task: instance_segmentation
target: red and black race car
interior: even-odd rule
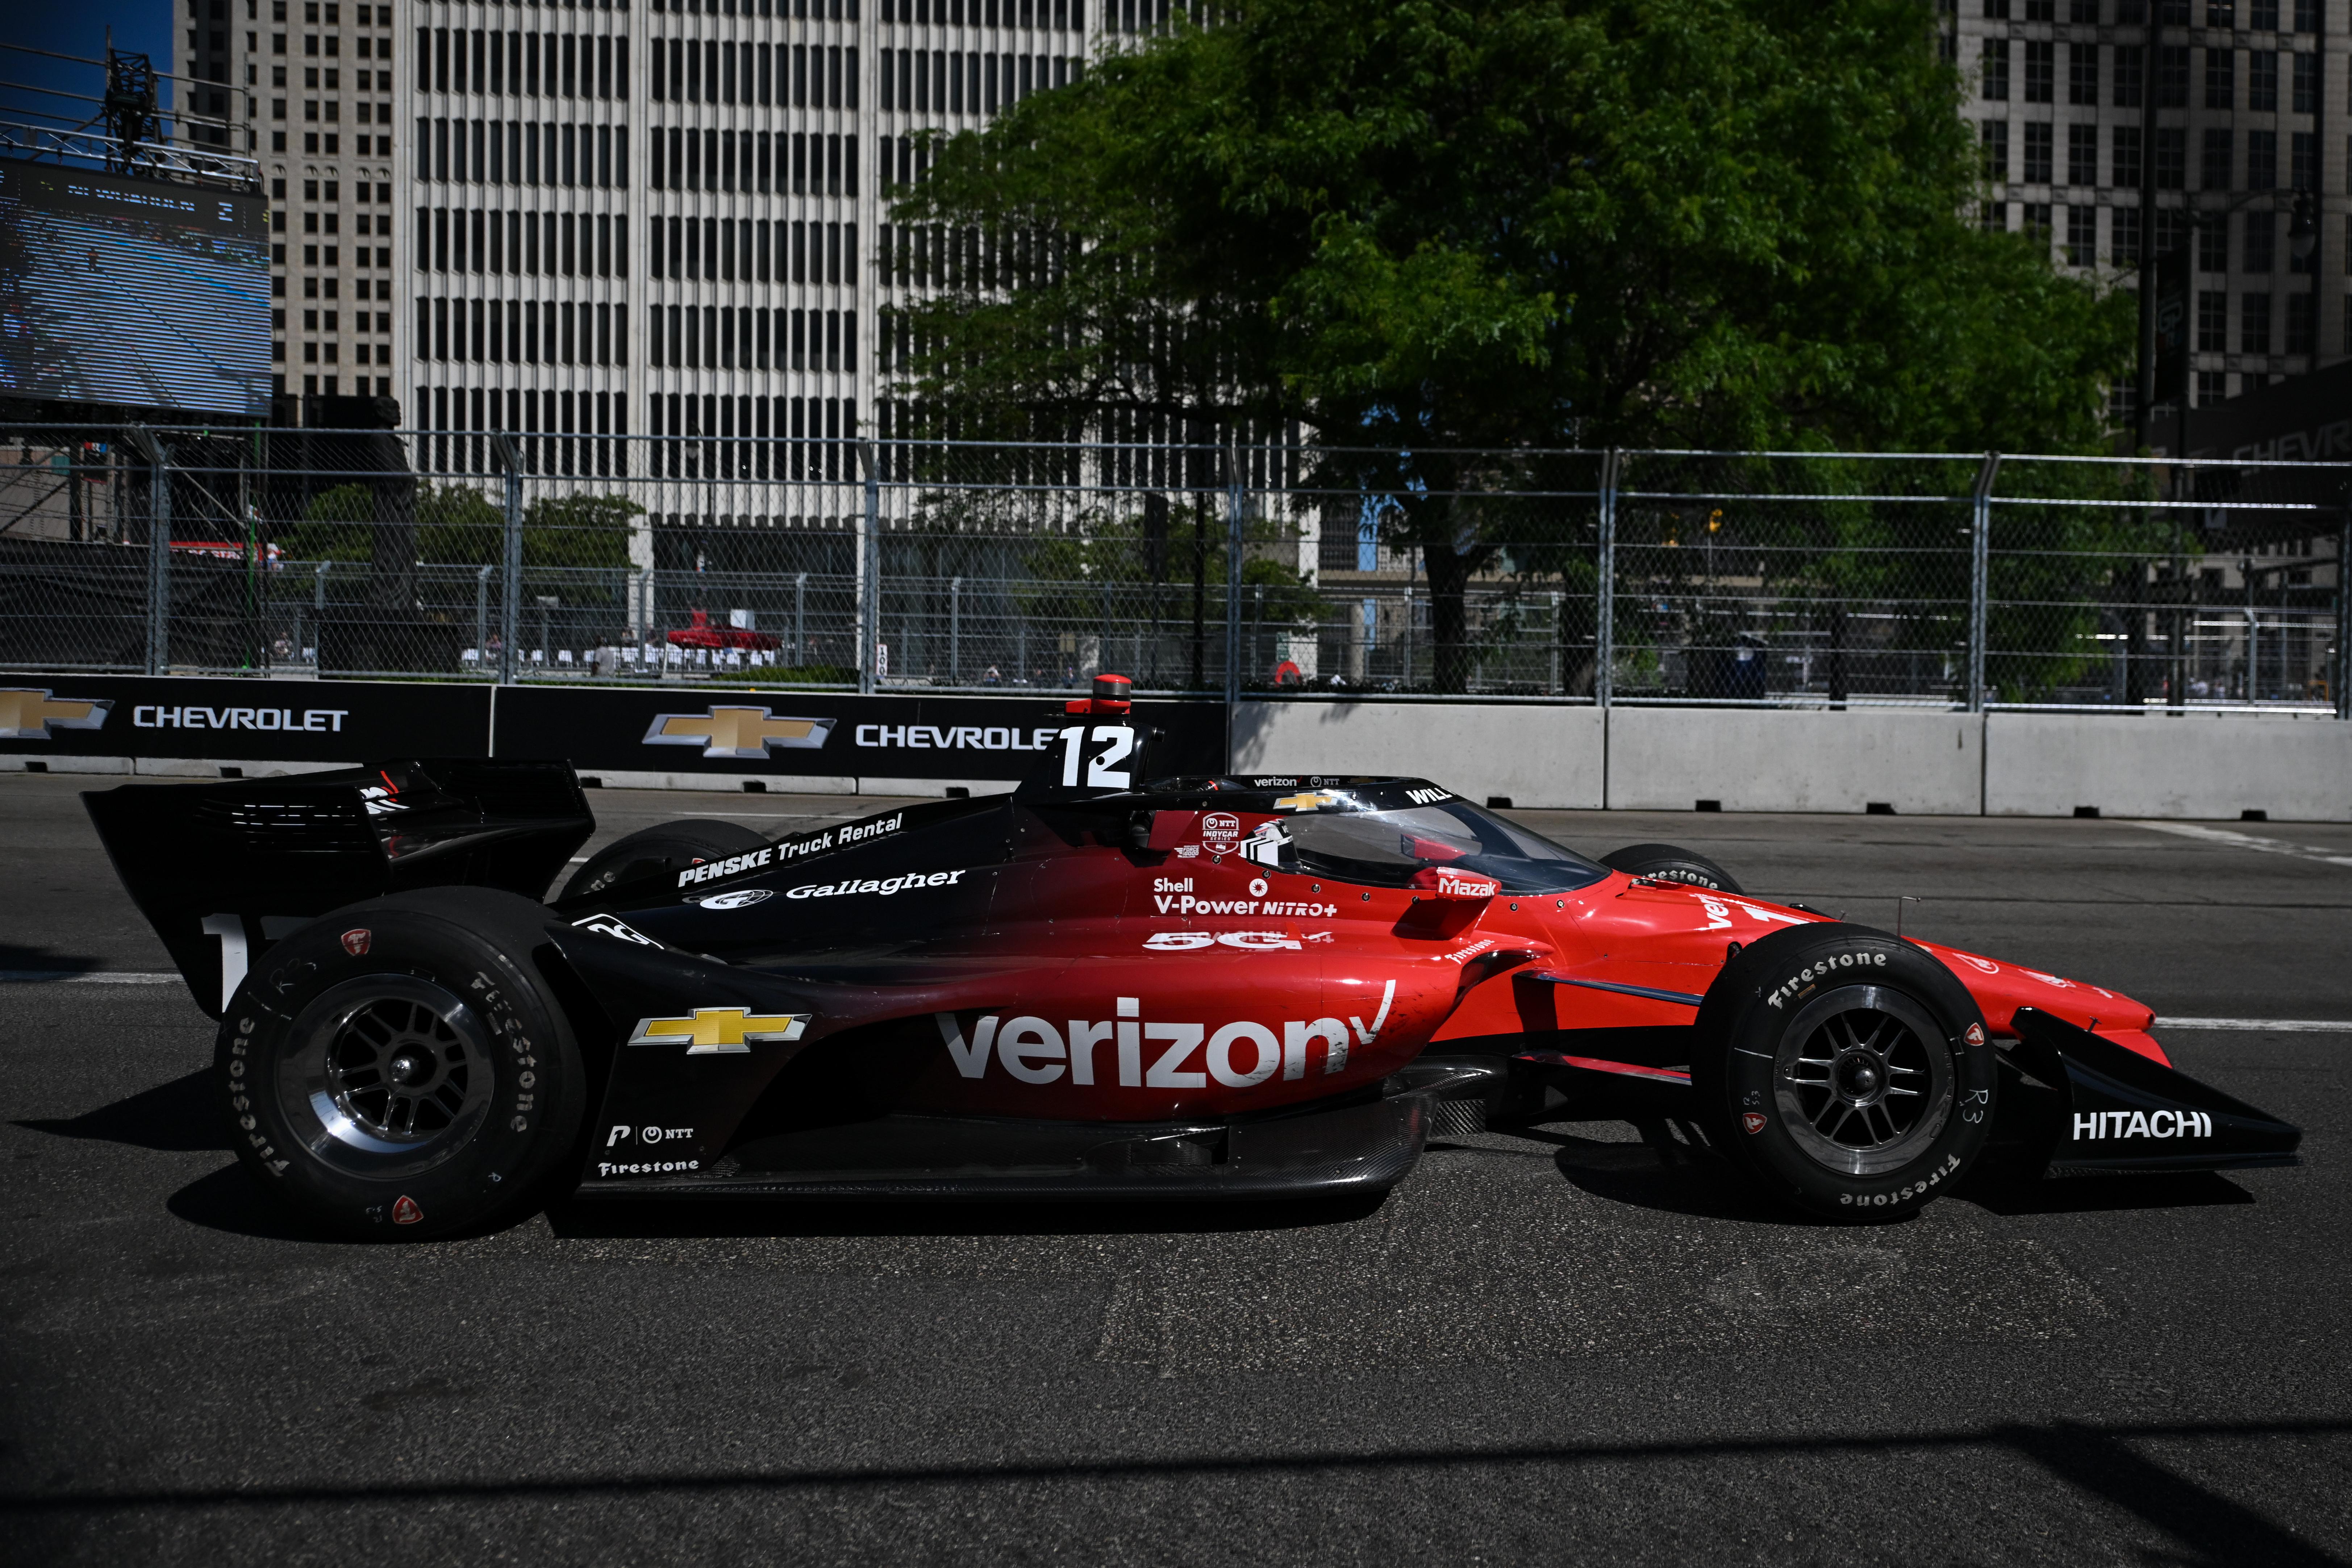
[[[593,826],[567,764],[429,760],[284,781],[128,786],[86,797],[121,877],[220,1024],[217,1084],[240,1157],[262,1183],[320,1227],[360,1236],[425,1237],[499,1224],[553,1197],[1244,1200],[1380,1193],[1408,1175],[1430,1136],[1600,1118],[1664,1119],[1722,1155],[1727,1177],[1829,1218],[1894,1218],[1949,1190],[1988,1159],[2019,1172],[2166,1171],[2293,1163],[2298,1131],[2171,1068],[2143,1005],[2111,990],[1753,898],[1704,858],[1653,844],[1592,860],[1418,778],[1148,776],[1149,739],[1109,680],[1058,715],[1041,773],[1006,796],[928,802],[775,840],[720,821],[683,821],[620,838],[543,896]]]

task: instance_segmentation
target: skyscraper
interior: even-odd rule
[[[2152,32],[2149,0],[1938,0],[1944,47],[1969,84],[1964,110],[1979,140],[1988,195],[1980,215],[1985,226],[2036,235],[2063,267],[2130,284],[2145,245],[2159,255],[2178,247],[2189,258],[2192,398],[2198,407],[2338,361],[2352,352],[2346,190],[2347,0],[2155,0]],[[2315,229],[2299,244],[2292,227],[2297,192]],[[2153,232],[2143,233],[2142,179],[2156,186]],[[2118,389],[2118,418],[2130,409],[2128,386]],[[2159,387],[2158,403],[2172,401],[2175,388]]]

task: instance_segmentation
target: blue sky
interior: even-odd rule
[[[21,47],[0,49],[0,117],[39,125],[71,126],[97,113],[100,104],[26,89],[48,88],[94,100],[103,94],[103,69],[22,52],[27,47],[99,59],[104,57],[107,28],[111,26],[117,48],[147,52],[158,70],[173,69],[171,0],[18,0],[0,5],[0,42]],[[171,83],[165,81],[161,100],[167,107],[173,101]]]

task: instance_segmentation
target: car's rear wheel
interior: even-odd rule
[[[566,882],[559,899],[564,901],[598,895],[605,889],[647,878],[664,877],[674,886],[677,873],[694,866],[764,847],[771,839],[751,828],[730,821],[692,819],[655,826],[620,837],[591,856]]]
[[[345,907],[277,942],[233,997],[222,1023],[215,1065],[239,1158],[268,1187],[318,1229],[359,1237],[409,1240],[477,1230],[509,1221],[537,1204],[573,1148],[585,1110],[585,1077],[568,1018],[538,971],[532,951],[543,939],[540,905],[492,889],[446,888]]]
[[[1745,948],[1726,965],[1701,1008],[1692,1071],[1701,1124],[1734,1163],[1786,1203],[1826,1217],[1878,1220],[1906,1215],[1957,1184],[1982,1152],[1991,1129],[1998,1070],[1979,1012],[1964,986],[1938,962],[1888,933],[1844,923],[1820,923],[1779,931]]]
[[[1628,846],[1602,858],[1601,864],[1629,875],[1681,882],[1734,895],[1745,890],[1727,870],[1708,858],[1675,846],[1654,843]]]

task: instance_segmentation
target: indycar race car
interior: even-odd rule
[[[217,1087],[243,1163],[318,1227],[362,1237],[424,1237],[500,1225],[552,1198],[1238,1200],[1378,1194],[1409,1174],[1430,1137],[1603,1118],[1657,1119],[1719,1154],[1726,1175],[1818,1216],[1884,1220],[1912,1212],[1990,1162],[2023,1175],[2293,1163],[2298,1131],[2169,1067],[2146,1006],[2104,988],[1755,898],[1705,857],[1651,844],[1592,860],[1420,778],[1150,776],[1150,740],[1110,677],[1034,731],[1042,771],[1006,795],[924,802],[775,839],[714,819],[670,823],[607,844],[545,896],[594,826],[572,768],[558,762],[414,761],[284,780],[121,787],[85,797],[119,873],[219,1026]]]

